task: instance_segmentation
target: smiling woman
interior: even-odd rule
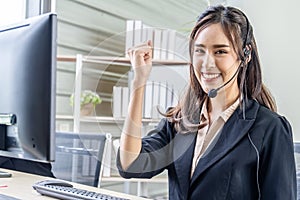
[[[275,101],[263,82],[257,47],[252,27],[245,14],[237,8],[218,5],[210,7],[200,15],[190,35],[190,80],[184,96],[175,107],[169,109],[155,130],[151,130],[151,135],[141,138],[141,121],[143,102],[143,93],[152,65],[151,50],[152,46],[150,41],[138,47],[134,47],[129,55],[134,72],[128,114],[123,128],[117,162],[120,174],[126,178],[151,178],[168,169],[169,185],[169,199],[175,200],[184,199],[198,200],[200,195],[202,199],[227,199],[238,200],[283,199],[296,200],[296,173],[293,146],[292,129],[288,120],[276,112]],[[210,95],[210,91],[215,91],[214,95]]]

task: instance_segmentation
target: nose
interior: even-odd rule
[[[212,68],[216,66],[215,64],[215,60],[213,56],[209,54],[206,54],[203,59],[202,67],[205,68]]]

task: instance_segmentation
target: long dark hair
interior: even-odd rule
[[[219,5],[219,6],[210,7],[198,17],[198,19],[190,35],[189,47],[191,64],[190,65],[190,82],[183,97],[176,107],[172,108],[166,113],[166,117],[177,125],[176,127],[181,131],[188,131],[200,128],[199,119],[200,110],[207,96],[196,77],[193,67],[192,62],[194,41],[197,33],[212,24],[220,23],[225,34],[231,43],[240,60],[246,59],[245,58],[244,48],[250,49],[251,58],[249,62],[245,62],[244,66],[239,71],[237,78],[239,90],[242,95],[244,100],[253,99],[273,111],[276,111],[276,106],[275,101],[269,91],[262,82],[262,78],[261,67],[258,54],[257,47],[253,33],[252,27],[246,16],[243,12],[236,8]]]

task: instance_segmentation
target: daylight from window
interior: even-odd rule
[[[11,0],[7,1],[1,0],[0,3],[0,26],[9,24],[17,22],[23,19],[25,19],[25,0]]]

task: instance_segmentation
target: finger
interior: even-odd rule
[[[150,40],[147,41],[148,46],[151,46],[152,48],[152,41]]]
[[[152,48],[152,45],[150,40],[146,41],[137,45],[136,45],[133,47],[129,49],[137,50],[145,48]]]
[[[133,52],[136,54],[140,54],[143,53],[141,54],[150,53],[152,48],[148,46],[144,46],[142,47],[136,48]]]
[[[145,42],[130,48],[129,47],[126,53],[130,56],[137,55],[143,55],[141,56],[148,55],[146,54],[152,55],[152,42],[149,40]]]

